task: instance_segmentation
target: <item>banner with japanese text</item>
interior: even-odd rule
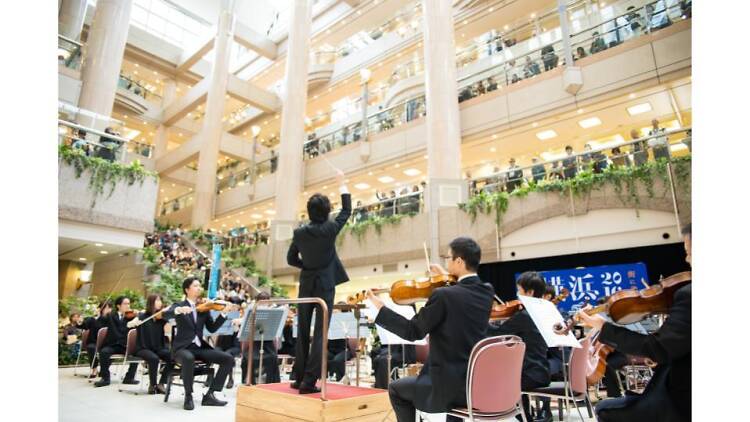
[[[649,285],[647,269],[644,263],[636,263],[590,267],[583,267],[572,269],[552,270],[539,272],[548,284],[554,286],[558,295],[563,287],[567,289],[569,293],[568,297],[557,305],[561,312],[576,310],[588,303],[595,304],[600,298],[608,296],[618,291],[628,289],[641,289]],[[521,274],[517,273],[516,278]]]

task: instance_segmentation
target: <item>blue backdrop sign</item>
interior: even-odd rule
[[[639,289],[646,287],[649,283],[647,269],[643,262],[629,264],[611,265],[570,269],[543,271],[538,272],[544,277],[545,282],[554,286],[558,295],[563,287],[567,289],[569,294],[565,300],[558,304],[558,308],[562,311],[576,310],[588,303],[595,304],[598,299],[608,296],[618,291],[634,288]],[[516,279],[521,274],[517,272]]]
[[[220,266],[221,254],[221,244],[216,242],[213,246],[212,256],[212,263],[209,276],[209,280],[208,293],[207,297],[210,299],[214,299],[217,297],[218,285],[219,280],[218,279]]]

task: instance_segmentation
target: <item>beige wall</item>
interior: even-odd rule
[[[84,265],[68,260],[58,260],[58,298],[63,298],[75,294],[80,273]]]
[[[142,292],[145,292],[143,281],[145,274],[145,265],[142,264],[135,254],[131,254],[123,257],[115,257],[105,260],[96,262],[92,276],[92,294],[97,295],[108,295],[113,289],[119,291],[127,288]],[[117,284],[121,276],[122,280]]]

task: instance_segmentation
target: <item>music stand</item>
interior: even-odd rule
[[[356,327],[357,347],[355,351],[355,371],[356,369],[355,385],[358,387],[360,383],[360,361],[361,355],[359,339],[363,337],[360,333],[360,328],[362,324],[362,317],[361,310],[366,308],[363,303],[358,303],[356,304],[342,304],[334,305],[334,309],[340,309],[343,311],[349,311],[353,312],[356,323],[357,321]]]
[[[263,345],[264,339],[269,338],[273,339],[281,337],[288,312],[287,307],[275,308],[262,308],[256,309],[255,332],[252,340],[249,340],[250,334],[250,317],[253,312],[247,312],[240,329],[239,341],[260,341],[259,356],[258,379],[257,383],[260,384],[260,380],[262,375],[262,370],[264,350]],[[252,359],[252,355],[247,358]],[[247,374],[251,377],[253,374]]]
[[[240,311],[233,311],[228,313],[224,322],[216,331],[212,333],[204,326],[204,337],[207,337],[215,335],[234,335],[234,328],[232,324],[232,320],[240,317]],[[212,318],[216,319],[220,313],[219,311],[212,310],[210,311]]]

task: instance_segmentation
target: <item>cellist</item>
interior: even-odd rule
[[[589,316],[582,310],[578,314],[582,323],[600,331],[598,340],[613,347],[623,353],[649,358],[657,364],[654,375],[642,394],[627,395],[619,398],[604,400],[596,405],[597,420],[604,422],[631,421],[691,421],[691,283],[674,292],[673,301],[666,321],[659,330],[651,334],[640,334],[607,322],[599,315]],[[682,231],[687,264],[691,264],[691,225],[687,224]]]

